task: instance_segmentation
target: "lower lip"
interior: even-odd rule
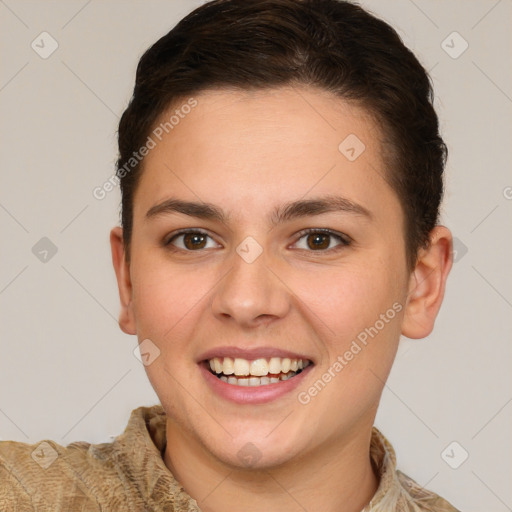
[[[273,401],[290,392],[297,388],[311,370],[314,365],[310,365],[300,373],[286,380],[271,384],[250,387],[248,386],[240,386],[227,383],[218,378],[208,370],[205,363],[200,363],[199,366],[208,384],[215,393],[228,400],[240,404],[261,404]]]

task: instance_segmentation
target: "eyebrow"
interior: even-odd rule
[[[359,215],[371,219],[372,215],[370,211],[361,205],[345,198],[338,196],[329,195],[321,198],[305,199],[289,202],[277,207],[270,215],[270,221],[273,226],[282,223],[298,218],[317,215],[334,212],[339,212]],[[229,216],[224,213],[222,209],[211,203],[178,200],[180,199],[170,198],[150,208],[146,214],[146,220],[159,216],[176,213],[179,213],[193,217],[210,220],[216,220],[222,223],[227,223]]]
[[[150,208],[146,214],[146,219],[168,214],[179,213],[190,216],[205,219],[217,220],[225,224],[227,218],[223,211],[219,208],[211,203],[187,201],[180,200],[171,198],[160,203]]]
[[[275,225],[298,218],[317,215],[334,212],[339,212],[353,214],[363,216],[371,220],[372,216],[370,211],[361,205],[345,198],[338,196],[329,195],[324,197],[304,200],[299,200],[287,203],[277,208],[271,216],[271,223]]]

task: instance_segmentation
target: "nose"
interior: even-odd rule
[[[216,288],[212,300],[212,310],[214,315],[223,321],[230,320],[242,327],[248,328],[268,324],[286,316],[290,307],[290,295],[286,286],[276,270],[275,265],[271,265],[268,257],[263,253],[256,260],[249,263],[234,252],[230,262],[230,267]]]

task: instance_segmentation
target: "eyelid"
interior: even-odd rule
[[[171,233],[165,237],[163,241],[163,245],[167,247],[167,246],[172,245],[171,242],[176,238],[181,235],[188,234],[199,234],[204,235],[208,237],[212,240],[218,245],[220,245],[214,237],[207,231],[203,229],[199,228],[183,228],[178,230]],[[183,250],[180,248],[175,248],[178,250]],[[193,251],[186,251],[189,252],[195,252]]]
[[[331,236],[340,240],[340,244],[338,246],[328,249],[315,251],[310,249],[308,252],[312,252],[325,253],[330,251],[335,250],[339,247],[344,247],[348,246],[353,242],[352,238],[344,233],[335,231],[328,228],[307,228],[297,233],[295,242],[292,245],[296,244],[300,239],[307,235],[317,233],[325,234]]]

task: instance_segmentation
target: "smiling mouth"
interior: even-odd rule
[[[295,359],[275,357],[267,359],[263,358],[252,360],[226,357],[220,358],[216,357],[205,361],[209,368],[211,373],[224,382],[237,386],[254,387],[272,384],[287,380],[294,377],[299,374],[312,363],[309,359]]]

